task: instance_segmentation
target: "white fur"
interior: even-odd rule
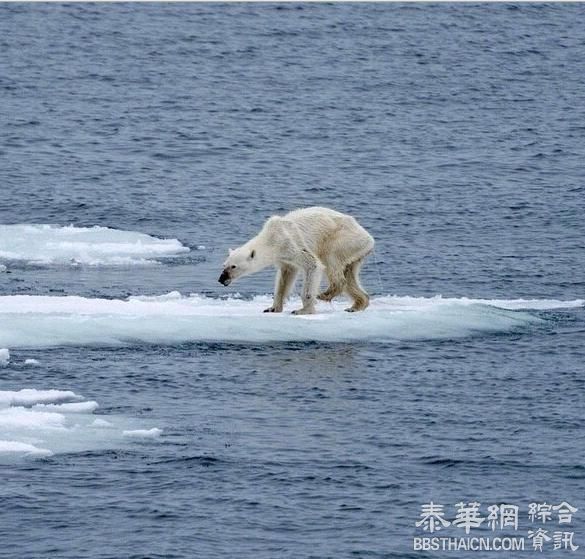
[[[295,313],[300,314],[313,313],[316,299],[329,301],[344,291],[355,301],[349,311],[363,310],[369,305],[369,297],[359,283],[359,272],[364,259],[374,248],[374,238],[352,217],[324,207],[311,207],[293,211],[282,217],[274,216],[268,219],[259,234],[237,249],[231,250],[225,263],[222,278],[226,278],[225,284],[269,266],[275,266],[277,270],[274,304],[266,312],[281,312],[285,301],[293,286],[298,272],[302,272],[304,277],[302,295],[303,307]],[[323,271],[327,276],[330,285],[325,292],[317,295]]]

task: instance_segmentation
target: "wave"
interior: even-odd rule
[[[186,296],[173,292],[162,296],[148,297],[132,297],[126,300],[87,298],[75,296],[32,296],[20,295],[0,297],[0,347],[16,348],[27,347],[84,346],[88,345],[115,346],[140,343],[173,344],[187,342],[241,342],[318,341],[327,342],[447,339],[482,334],[514,332],[544,323],[544,319],[529,311],[583,307],[583,301],[531,300],[486,300],[445,298],[439,297],[425,298],[385,296],[373,298],[370,307],[363,313],[343,313],[344,302],[320,303],[315,315],[295,316],[288,313],[276,314],[261,312],[272,303],[270,296],[258,296],[249,301],[239,298],[218,299],[199,295]],[[299,300],[291,300],[288,310],[301,306]]]
[[[0,462],[24,456],[47,457],[57,453],[66,453],[108,449],[125,447],[131,440],[157,438],[162,432],[159,428],[143,429],[131,419],[118,416],[97,416],[92,413],[100,406],[94,401],[88,401],[72,391],[51,389],[47,390],[25,389],[17,391],[0,391]]]
[[[191,251],[176,239],[161,239],[141,233],[96,226],[91,228],[42,224],[18,224],[14,225],[0,225],[0,261],[9,262],[18,262],[42,266],[57,265],[120,266],[153,264],[164,258],[174,257]]]

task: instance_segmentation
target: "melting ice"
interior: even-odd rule
[[[57,453],[67,453],[123,447],[133,440],[157,438],[163,432],[158,428],[146,429],[132,419],[119,416],[97,416],[92,413],[99,407],[98,402],[86,400],[74,392],[63,390],[48,390],[25,389],[17,391],[0,391],[0,462],[23,456],[47,457]]]
[[[270,296],[258,296],[251,300],[213,298],[197,295],[185,297],[175,292],[160,297],[132,297],[126,300],[115,300],[69,296],[62,297],[17,295],[0,297],[0,348],[45,347],[71,345],[90,345],[113,346],[137,343],[159,343],[168,344],[203,341],[242,342],[301,341],[322,341],[337,342],[367,340],[375,341],[458,338],[473,335],[511,332],[544,323],[532,311],[583,306],[583,301],[527,300],[487,300],[401,297],[387,296],[374,298],[366,312],[346,313],[342,310],[348,304],[341,301],[331,304],[319,303],[317,315],[293,316],[288,312],[280,314],[266,314],[261,311],[270,305]],[[300,307],[300,302],[293,300],[288,304],[287,311]]]
[[[38,265],[81,265],[106,266],[152,264],[163,258],[171,257],[186,253],[190,250],[175,239],[161,239],[141,233],[96,226],[91,228],[42,224],[16,224],[14,225],[0,225],[0,261],[9,262],[23,262]]]

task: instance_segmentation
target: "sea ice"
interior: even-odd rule
[[[0,391],[0,406],[32,406],[36,404],[46,404],[70,401],[78,401],[83,398],[71,391],[53,390],[22,389],[18,391]]]
[[[38,456],[50,456],[54,453],[47,449],[37,447],[31,444],[25,443],[18,441],[0,440],[0,456],[9,454],[13,455],[15,454],[19,455],[20,454]]]
[[[10,456],[48,456],[53,454],[126,447],[134,439],[155,439],[162,431],[157,428],[144,428],[143,422],[132,418],[117,416],[97,417],[92,413],[99,407],[97,402],[84,399],[72,391],[24,389],[17,391],[0,391],[0,461]]]
[[[81,265],[100,266],[119,266],[153,264],[162,259],[179,255],[189,252],[189,248],[184,246],[176,239],[162,239],[138,232],[117,230],[105,227],[82,227],[41,224],[17,224],[15,225],[0,225],[0,260],[17,261],[38,265],[63,265],[76,267]]]
[[[33,409],[56,411],[71,413],[91,413],[97,409],[100,405],[95,401],[85,401],[83,402],[75,402],[56,404],[36,404]]]
[[[162,434],[162,430],[158,428],[152,428],[148,430],[141,429],[137,430],[127,430],[123,431],[123,436],[130,438],[143,439],[147,439],[158,438]]]
[[[101,418],[96,418],[91,424],[91,426],[103,428],[106,427],[113,427],[112,423],[108,421]]]
[[[257,296],[250,300],[239,298],[218,299],[194,294],[186,298],[176,291],[160,296],[138,296],[124,300],[75,297],[17,295],[0,297],[0,347],[51,347],[67,345],[91,345],[114,346],[138,343],[173,344],[206,341],[235,342],[320,341],[331,342],[453,339],[474,335],[511,332],[545,323],[542,311],[583,307],[583,300],[564,301],[550,300],[489,300],[439,297],[425,298],[385,296],[373,297],[369,309],[359,313],[344,313],[347,302],[318,303],[316,315],[293,316],[288,312],[277,314],[261,312],[272,303],[270,296]],[[301,305],[297,297],[288,303],[287,312]]]

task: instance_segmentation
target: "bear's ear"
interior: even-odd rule
[[[250,259],[253,259],[255,256],[255,250],[252,250],[250,254]]]
[[[233,249],[231,248],[228,249],[228,254],[232,255],[231,254],[233,253]]]

